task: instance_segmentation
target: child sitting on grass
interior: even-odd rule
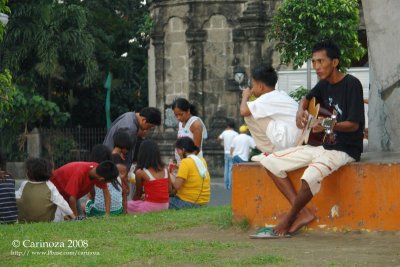
[[[26,172],[28,181],[23,181],[18,191],[15,192],[17,201],[18,211],[18,218],[19,222],[40,222],[61,221],[65,219],[74,219],[75,217],[67,202],[66,202],[52,182],[49,181],[52,173],[52,166],[47,160],[40,158],[30,158],[25,162]]]
[[[127,131],[122,128],[117,131],[114,135],[114,148],[112,153],[106,145],[97,145],[93,148],[92,155],[92,159],[98,160],[102,160],[101,155],[110,157],[118,169],[119,175],[116,181],[112,184],[108,184],[108,188],[111,198],[111,214],[116,215],[128,212],[127,211],[127,197],[129,190],[127,183],[128,166],[126,164],[125,160],[127,152],[129,151],[133,143]],[[95,216],[100,216],[105,214],[105,204],[103,195],[99,187],[95,186],[94,191],[86,203],[85,212],[88,217]],[[108,150],[108,155],[104,152]]]
[[[170,194],[177,194],[169,199],[169,209],[178,209],[200,207],[209,203],[210,197],[210,177],[205,159],[197,156],[199,149],[194,143],[192,139],[188,137],[182,137],[177,140],[176,145],[176,150],[181,160],[175,181],[171,183],[170,190]]]
[[[16,223],[18,214],[16,203],[15,192],[15,181],[13,177],[6,171],[6,162],[0,149],[0,224]]]
[[[168,189],[169,181],[167,168],[161,159],[161,155],[160,150],[156,142],[152,140],[144,140],[139,149],[135,174],[136,176],[136,190],[133,197],[133,200],[128,201],[128,213],[141,213],[157,211],[168,209],[168,204],[169,196]]]

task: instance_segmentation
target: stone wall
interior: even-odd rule
[[[162,110],[165,124],[158,135],[160,140],[166,140],[166,146],[171,147],[175,140],[174,135],[176,124],[171,122],[171,113],[168,109],[173,100],[178,97],[185,97],[196,105],[200,116],[206,124],[210,137],[204,142],[204,155],[210,166],[210,172],[219,176],[223,174],[223,147],[215,140],[225,127],[227,118],[232,119],[239,125],[244,121],[239,114],[239,107],[241,92],[238,85],[234,80],[234,70],[238,67],[244,68],[248,74],[250,69],[262,62],[267,62],[274,64],[273,57],[277,58],[272,51],[271,45],[266,39],[266,30],[269,20],[279,1],[213,0],[153,0],[147,1],[154,24],[149,52],[149,70],[154,70],[155,75],[149,74],[149,102]]]

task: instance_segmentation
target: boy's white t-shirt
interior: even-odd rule
[[[233,149],[233,157],[237,155],[238,156],[244,161],[248,161],[249,158],[250,148],[255,148],[256,146],[255,142],[253,138],[246,134],[241,133],[233,139],[231,146]]]
[[[239,135],[238,132],[235,131],[231,129],[226,129],[228,130],[225,130],[220,134],[218,138],[222,140],[223,140],[224,146],[224,153],[226,154],[230,154],[230,150],[232,142],[235,137]]]
[[[275,146],[275,151],[281,150],[295,145],[299,135],[301,134],[301,130],[296,127],[296,115],[298,108],[298,103],[287,94],[285,91],[274,90],[270,92],[262,95],[253,101],[247,102],[250,112],[255,119],[269,117],[272,119],[266,130],[266,134],[267,136]]]

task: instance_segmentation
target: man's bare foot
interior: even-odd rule
[[[299,229],[313,221],[316,217],[309,209],[305,208],[303,208],[296,218],[292,225],[290,227],[288,231],[289,234],[292,234],[298,231]]]
[[[289,230],[291,226],[291,224],[289,220],[288,216],[285,216],[280,222],[280,223],[273,228],[274,233],[280,236],[284,236],[284,235],[288,234]]]

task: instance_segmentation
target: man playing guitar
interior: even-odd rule
[[[332,109],[336,112],[336,122],[333,120],[331,137],[328,142],[318,146],[303,145],[276,152],[264,158],[260,162],[265,168],[277,187],[290,203],[292,208],[274,228],[264,228],[257,232],[252,238],[270,238],[285,237],[295,232],[315,219],[315,214],[306,206],[319,191],[323,178],[347,163],[359,160],[363,147],[364,111],[362,86],[359,80],[350,74],[345,74],[339,71],[340,55],[340,49],[330,41],[323,41],[314,46],[312,52],[312,64],[320,80],[307,96],[301,100],[296,117],[297,128],[303,129],[308,121],[307,109],[311,100],[314,96],[317,101]],[[307,166],[301,178],[301,187],[297,193],[287,176],[287,172]],[[323,131],[324,127],[320,124],[314,125],[314,131]]]

